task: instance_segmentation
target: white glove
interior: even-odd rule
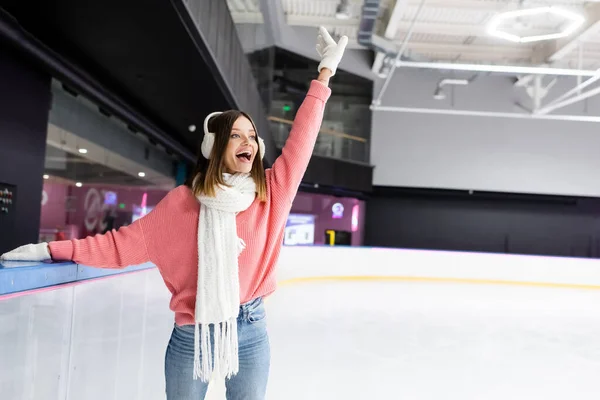
[[[337,44],[322,25],[319,29],[319,34],[317,38],[317,42],[316,49],[321,58],[321,61],[318,67],[318,73],[324,68],[330,69],[335,76],[337,67],[341,60],[348,42],[347,36],[342,36]]]
[[[51,258],[47,243],[41,243],[39,244],[30,244],[19,247],[16,249],[1,255],[0,260],[5,261],[41,261],[50,260]]]

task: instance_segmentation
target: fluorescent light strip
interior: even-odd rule
[[[561,68],[541,67],[514,66],[510,65],[474,64],[445,63],[439,62],[425,62],[399,61],[396,66],[406,68],[434,69],[443,70],[455,70],[464,71],[487,72],[493,72],[511,74],[529,74],[546,75],[569,76],[593,76],[597,75],[597,70],[588,70]]]
[[[564,121],[587,122],[597,123],[600,122],[600,116],[557,115],[535,114],[526,114],[506,112],[478,111],[466,110],[444,109],[415,108],[409,107],[373,106],[371,105],[370,109],[374,111],[407,113],[445,115],[462,116],[485,117],[520,119],[555,120]]]
[[[511,11],[499,14],[492,18],[487,27],[487,31],[490,35],[516,43],[528,43],[540,41],[551,40],[565,37],[570,35],[582,26],[585,21],[584,17],[576,13],[557,7],[551,6],[549,7],[544,7]],[[499,30],[500,25],[505,21],[511,19],[515,19],[519,17],[526,16],[540,15],[541,14],[552,14],[560,16],[571,21],[567,27],[561,32],[551,34],[519,37],[520,36]]]

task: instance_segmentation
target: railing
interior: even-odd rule
[[[328,129],[322,128],[318,137],[313,154],[343,160],[363,163],[367,163],[369,159],[369,148],[367,139]],[[277,117],[271,116],[268,119],[271,125],[271,132],[278,148],[282,148],[290,133],[293,121]]]

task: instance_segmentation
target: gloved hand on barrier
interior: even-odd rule
[[[1,255],[0,258],[1,261],[40,261],[51,260],[51,255],[49,250],[48,243],[40,243],[38,244],[31,244],[25,245]]]
[[[332,76],[335,75],[338,66],[342,58],[348,42],[348,36],[342,36],[338,43],[336,43],[324,27],[319,27],[319,34],[317,38],[317,42],[316,49],[321,58],[321,61],[318,67],[318,73],[324,68],[327,68],[332,71]]]

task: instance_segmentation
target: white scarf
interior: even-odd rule
[[[238,353],[237,320],[240,304],[238,262],[238,256],[245,247],[244,241],[237,236],[236,214],[249,208],[256,196],[256,185],[250,174],[224,174],[225,182],[230,187],[217,187],[215,198],[200,194],[197,198],[201,205],[200,209],[198,229],[198,250],[199,260],[195,315],[194,379],[201,378],[205,383],[215,377],[225,377],[229,378],[237,373],[239,368]],[[214,327],[213,344],[210,339],[210,325]]]

